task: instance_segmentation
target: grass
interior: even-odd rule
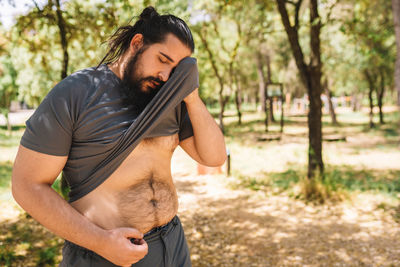
[[[234,187],[242,186],[255,191],[264,190],[265,192],[280,193],[285,191],[296,198],[311,199],[307,195],[312,193],[306,192],[310,187],[316,189],[315,187],[321,186],[320,191],[326,190],[324,197],[330,198],[329,193],[333,199],[341,199],[344,195],[356,192],[371,192],[384,194],[393,198],[400,196],[400,170],[394,170],[380,171],[364,169],[360,170],[356,170],[351,166],[327,166],[323,178],[317,178],[315,184],[310,184],[310,182],[306,177],[306,170],[305,166],[300,166],[296,169],[292,168],[282,172],[264,172],[254,176],[243,175],[237,172],[233,175],[238,179],[231,184]],[[322,196],[315,199],[319,201],[324,201]],[[338,192],[337,196],[332,192]]]
[[[61,250],[63,242],[62,239],[55,236],[44,228],[32,218],[28,214],[21,213],[17,221],[3,221],[0,227],[0,266],[54,266],[61,260]]]

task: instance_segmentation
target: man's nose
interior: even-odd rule
[[[159,72],[159,79],[163,81],[164,82],[166,82],[169,78],[171,71],[171,69],[167,69],[169,70],[166,70]]]

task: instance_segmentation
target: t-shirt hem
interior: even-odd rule
[[[20,143],[22,146],[31,150],[41,153],[49,155],[58,156],[68,156],[68,153],[61,153],[53,151],[47,150],[44,148],[40,146],[30,143],[26,142],[23,140],[21,140]]]

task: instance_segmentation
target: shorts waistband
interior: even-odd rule
[[[177,216],[174,216],[169,222],[161,226],[156,227],[144,234],[144,239],[148,242],[161,237],[161,235],[165,235],[167,234],[178,224],[179,220]]]
[[[145,234],[144,235],[143,240],[144,238],[146,242],[152,242],[150,241],[156,240],[166,235],[171,231],[173,230],[176,225],[178,225],[179,220],[178,216],[174,216],[169,222],[161,226],[153,228]],[[95,253],[94,252],[90,250],[80,246],[67,240],[65,240],[65,245],[77,248],[84,251],[91,253]],[[131,238],[131,242],[135,241]]]

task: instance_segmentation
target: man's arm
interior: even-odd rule
[[[133,263],[138,261],[147,254],[147,245],[143,239],[141,245],[133,245],[128,238],[143,238],[143,234],[137,230],[132,228],[119,228],[111,230],[105,230],[94,224],[76,210],[55,191],[51,187],[56,178],[63,168],[67,160],[67,156],[53,156],[37,152],[24,147],[20,146],[15,160],[12,175],[12,193],[18,204],[40,223],[57,235],[74,243],[92,250],[118,265],[125,266],[129,266]]]
[[[197,89],[184,99],[192,125],[194,136],[186,139],[180,142],[180,146],[195,160],[200,163],[207,166],[221,166],[225,161],[227,156],[226,151],[224,137],[220,129],[202,101],[198,94],[198,89]]]

